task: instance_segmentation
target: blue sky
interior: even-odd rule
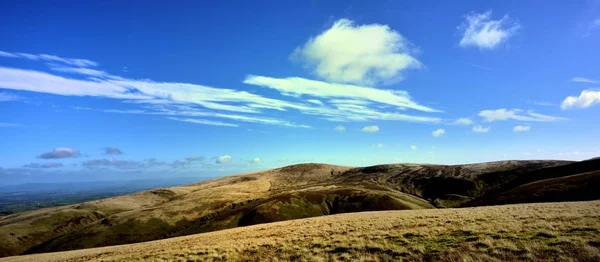
[[[0,4],[0,170],[1,184],[35,182],[137,179],[191,176],[214,176],[271,168],[301,162],[319,162],[356,166],[402,162],[453,164],[512,159],[586,159],[600,155],[600,51],[600,1],[506,1],[416,2],[400,1],[171,1],[166,4],[159,1],[5,1]]]

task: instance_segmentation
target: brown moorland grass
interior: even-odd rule
[[[379,261],[383,260],[432,261],[513,261],[522,260],[545,261],[600,261],[600,201],[528,204],[452,209],[436,209],[351,213],[256,225],[143,243],[61,252],[2,258],[0,261],[175,261],[329,261]]]

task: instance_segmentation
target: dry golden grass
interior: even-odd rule
[[[512,261],[516,260],[553,261],[600,261],[600,201],[574,202],[512,205],[455,209],[440,209],[351,213],[257,225],[143,243],[72,251],[3,258],[0,261],[152,261],[287,261],[291,260],[310,261],[350,260],[355,261],[404,260],[455,261]]]

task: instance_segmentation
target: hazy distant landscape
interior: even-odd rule
[[[143,180],[125,181],[105,181],[87,182],[23,184],[18,185],[0,186],[0,215],[4,215],[43,208],[66,205],[116,196],[132,193],[153,188],[175,186],[203,180],[202,178],[174,178],[170,179]]]

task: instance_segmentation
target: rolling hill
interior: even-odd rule
[[[397,260],[420,261],[600,261],[600,201],[585,202],[539,203],[467,208],[433,209],[398,211],[383,211],[333,215],[250,226],[134,244],[51,253],[0,258],[0,261],[14,262],[25,261],[239,261],[384,261]]]
[[[124,244],[168,238],[265,223],[353,212],[392,210],[411,210],[447,207],[480,206],[513,203],[589,200],[598,199],[600,159],[579,162],[559,161],[506,161],[476,164],[447,166],[443,165],[397,164],[355,168],[322,164],[302,164],[264,171],[230,176],[195,184],[154,190],[67,206],[43,209],[0,217],[0,256],[59,251]]]

